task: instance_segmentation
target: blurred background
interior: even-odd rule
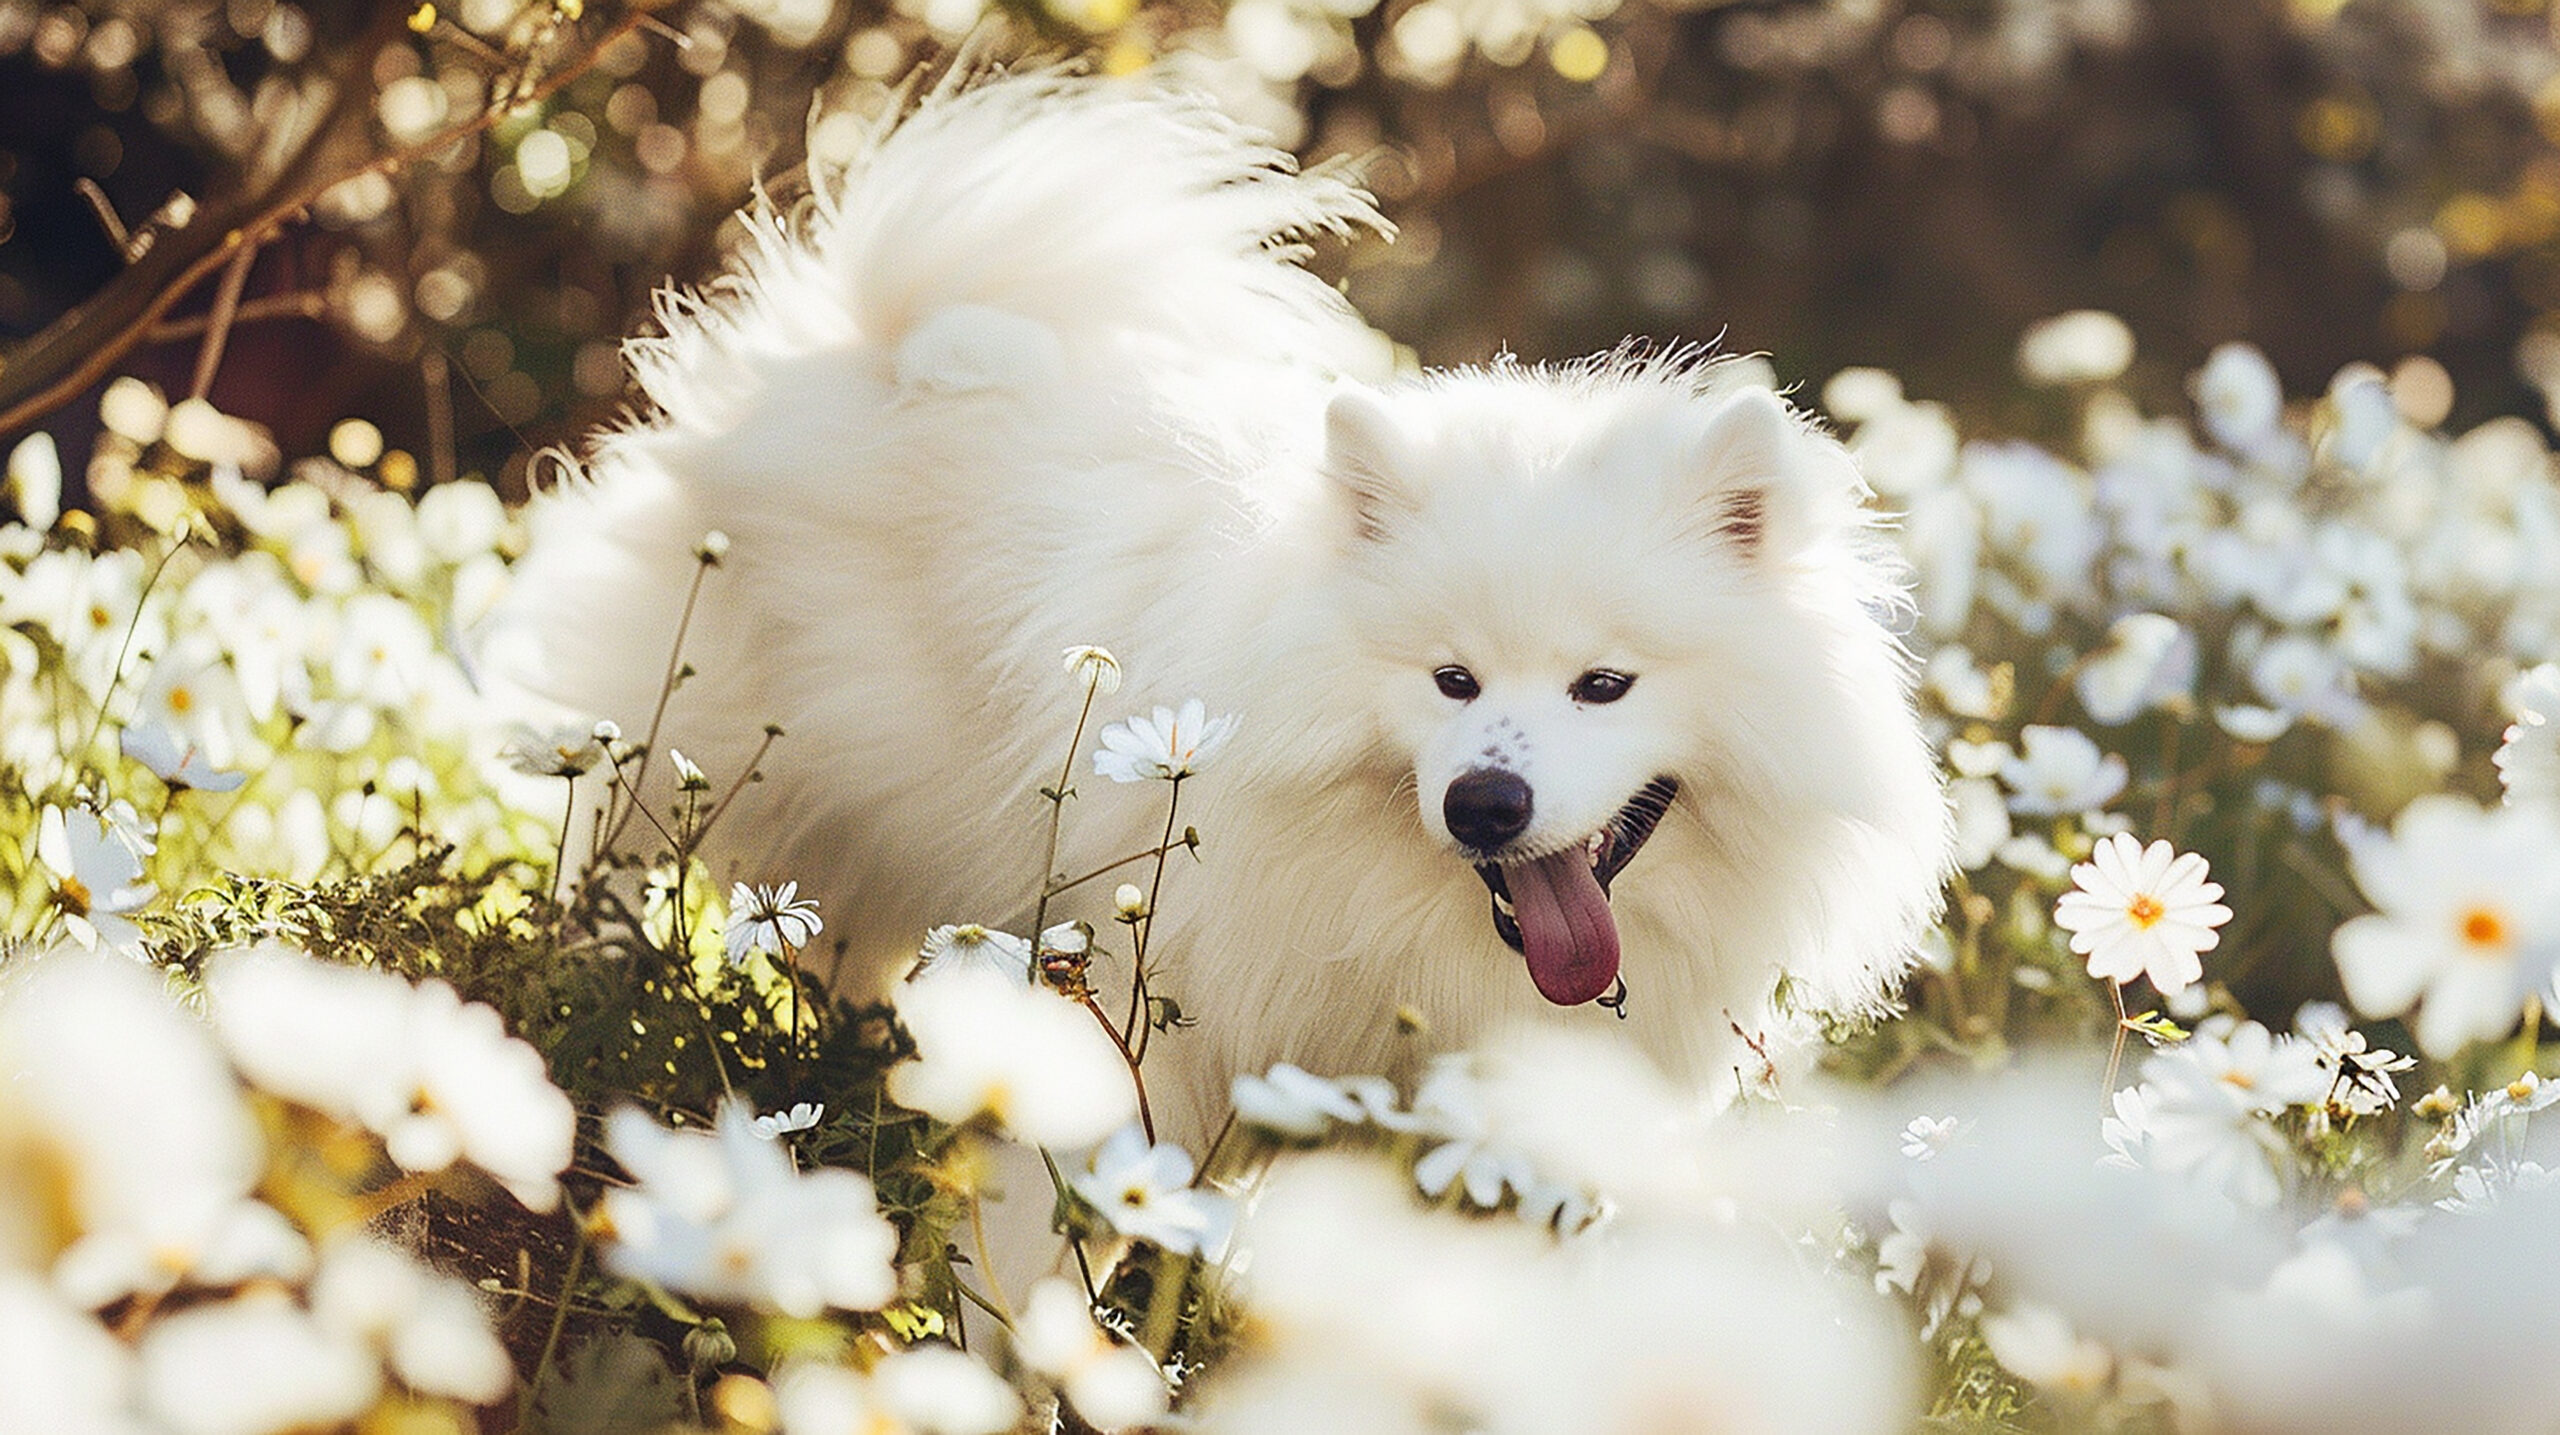
[[[2293,392],[2317,392],[2346,361],[2432,361],[2451,377],[2457,426],[2515,413],[2545,424],[2560,348],[2542,329],[2560,309],[2560,60],[2545,0],[1050,0],[687,0],[631,9],[593,0],[451,0],[442,7],[243,0],[0,0],[0,416],[14,432],[49,414],[75,477],[98,378],[126,371],[266,426],[284,454],[316,452],[341,418],[363,415],[387,448],[375,472],[394,485],[479,473],[519,493],[528,456],[613,412],[623,384],[615,340],[645,323],[653,286],[715,273],[725,218],[758,181],[789,191],[810,152],[849,154],[898,81],[974,32],[1000,52],[1086,53],[1113,69],[1165,62],[1311,158],[1359,155],[1403,238],[1326,256],[1368,315],[1427,363],[1572,356],[1637,336],[1714,339],[1771,355],[1781,377],[1813,388],[1845,365],[1882,365],[1956,410],[1969,432],[2045,433],[2068,415],[2015,380],[2012,354],[2024,325],[2081,306],[2122,314],[2142,345],[2129,387],[2167,408],[2212,345],[2245,338],[2267,352]],[[189,208],[280,221],[240,264]],[[228,351],[206,362],[207,313],[230,312]]]

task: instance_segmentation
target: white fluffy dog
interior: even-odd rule
[[[580,475],[541,500],[520,588],[541,632],[543,686],[630,729],[650,713],[704,533],[733,540],[704,588],[662,738],[724,779],[746,764],[769,721],[787,730],[717,835],[735,877],[798,881],[849,948],[844,987],[883,990],[936,922],[1026,925],[1041,878],[1047,804],[1084,693],[1059,670],[1070,644],[1113,649],[1130,679],[1095,721],[1197,696],[1242,718],[1232,744],[1181,793],[1199,861],[1175,854],[1152,939],[1153,986],[1197,1021],[1155,1039],[1149,1082],[1181,1131],[1216,1120],[1229,1076],[1283,1059],[1335,1073],[1401,1066],[1415,1039],[1447,1046],[1527,1018],[1616,1026],[1676,1072],[1724,1085],[1759,1062],[1743,1038],[1799,1047],[1811,1013],[1877,1010],[1937,906],[1948,819],[1887,618],[1899,599],[1847,454],[1767,390],[1696,358],[1607,358],[1552,371],[1508,364],[1381,383],[1382,345],[1300,260],[1302,239],[1380,223],[1365,197],[1337,174],[1307,173],[1197,100],[1148,84],[1042,72],[940,87],[793,216],[758,207],[728,277],[662,303],[663,334],[629,349],[652,412],[599,437]],[[1157,841],[1166,789],[1100,781],[1081,757],[1058,872],[1078,872]],[[1104,897],[1088,888],[1052,909],[1111,931]]]

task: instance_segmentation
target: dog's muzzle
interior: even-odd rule
[[[1490,893],[1493,928],[1506,944],[1523,954],[1541,994],[1560,1005],[1576,1005],[1605,997],[1618,983],[1619,943],[1607,899],[1611,884],[1651,836],[1679,794],[1678,780],[1662,775],[1642,787],[1614,817],[1581,846],[1521,863],[1478,862],[1475,869]],[[1453,834],[1468,842],[1460,826],[1462,808],[1500,795],[1489,791],[1470,793],[1462,804],[1459,787],[1480,774],[1468,773],[1452,783],[1447,809]],[[1521,783],[1518,824],[1503,840],[1527,828],[1527,785]]]

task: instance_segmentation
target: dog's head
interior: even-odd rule
[[[1502,365],[1384,394],[1347,390],[1329,409],[1326,465],[1342,520],[1336,535],[1379,739],[1412,774],[1423,832],[1480,875],[1491,894],[1489,921],[1551,1001],[1568,1006],[1605,997],[1617,983],[1620,954],[1611,888],[1662,824],[1802,800],[1856,805],[1837,766],[1867,763],[1860,723],[1885,727],[1884,746],[1907,764],[1916,750],[1894,642],[1874,612],[1888,592],[1858,512],[1862,483],[1839,445],[1809,429],[1770,391],[1671,366],[1628,366],[1550,375]]]

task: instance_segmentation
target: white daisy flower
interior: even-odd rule
[[[2011,809],[2018,814],[2032,816],[2077,815],[2099,810],[2121,793],[2130,775],[2123,757],[2102,752],[2094,740],[2075,728],[2031,725],[2021,730],[2019,750],[2001,764],[2001,778],[2012,789]]]
[[[217,793],[231,792],[246,783],[246,772],[218,770],[202,748],[182,737],[175,728],[159,722],[133,724],[120,731],[120,747],[125,756],[144,765],[168,787]]]
[[[1209,717],[1201,699],[1191,697],[1178,711],[1158,706],[1151,716],[1137,716],[1109,725],[1100,734],[1102,746],[1094,755],[1096,773],[1122,783],[1156,779],[1175,780],[1196,773],[1231,737],[1240,718],[1235,713]]]
[[[140,1406],[165,1429],[187,1435],[257,1435],[270,1431],[337,1428],[353,1422],[379,1398],[383,1382],[380,1361],[354,1336],[334,1330],[277,1288],[255,1287],[233,1299],[190,1307],[151,1324],[138,1344]]]
[[[279,945],[217,954],[206,966],[206,986],[217,1032],[244,1075],[269,1092],[378,1134],[392,1160],[408,1171],[432,1174],[464,1161],[488,1174],[531,1210],[548,1211],[559,1201],[558,1173],[569,1164],[576,1126],[575,1108],[553,1084],[538,1050],[507,1033],[496,1010],[464,1001],[441,980],[413,984],[393,974],[323,962]]]
[[[2099,841],[2089,862],[2072,867],[2075,889],[2060,896],[2053,920],[2072,934],[2070,949],[2087,957],[2091,976],[2120,983],[2145,975],[2163,995],[2178,992],[2202,976],[2200,954],[2219,945],[2218,928],[2234,914],[2219,901],[2224,888],[2206,879],[2208,864],[2200,854],[2180,854],[2164,839],[2145,847],[2130,835],[2118,833]]]
[[[2544,990],[2560,964],[2560,888],[2550,878],[2560,867],[2560,816],[2538,805],[2481,810],[2462,798],[2432,793],[2408,804],[2386,838],[2370,838],[2349,846],[2350,865],[2360,888],[2379,910],[2347,921],[2333,936],[2332,947],[2349,1000],[2366,1017],[2392,1017],[2420,1007],[2413,1029],[2421,1052],[2442,1060],[2470,1041],[2500,1039],[2515,1028],[2527,996]]]
[[[1014,1332],[1015,1348],[1026,1365],[1057,1382],[1068,1403],[1088,1422],[1105,1430],[1147,1424],[1165,1415],[1170,1395],[1162,1374],[1144,1350],[1114,1342],[1097,1324],[1085,1296],[1069,1281],[1053,1277],[1034,1286],[1025,1302]]]
[[[1364,1119],[1363,1106],[1337,1083],[1309,1073],[1289,1062],[1276,1063],[1266,1075],[1239,1074],[1231,1084],[1231,1100],[1238,1120],[1288,1136],[1309,1139],[1322,1138],[1332,1120],[1356,1125]]]
[[[1077,684],[1097,695],[1109,695],[1118,691],[1122,682],[1122,671],[1115,657],[1106,649],[1097,646],[1081,645],[1065,649],[1062,656],[1064,669]]]
[[[1196,1168],[1191,1154],[1176,1144],[1151,1144],[1137,1124],[1122,1127],[1094,1153],[1090,1170],[1073,1178],[1072,1184],[1118,1234],[1149,1242],[1173,1254],[1215,1254],[1224,1244],[1234,1219],[1233,1203],[1223,1196],[1191,1187]]]
[[[775,1140],[782,1136],[812,1129],[824,1118],[824,1103],[800,1102],[781,1113],[755,1116],[749,1125],[754,1134],[766,1140]]]
[[[100,816],[86,810],[71,811],[47,805],[39,820],[37,858],[52,871],[56,902],[74,936],[86,945],[126,951],[139,945],[141,932],[128,915],[148,905],[158,895],[155,887],[142,881],[141,856]]]
[[[1979,1323],[1983,1339],[2004,1369],[2042,1388],[2077,1394],[2094,1394],[2104,1389],[2114,1373],[2115,1357],[2105,1346],[2074,1331],[2067,1317],[2052,1308],[2021,1301],[2000,1312],[1985,1315]]]
[[[733,885],[724,933],[726,957],[733,966],[743,965],[756,951],[779,957],[807,946],[824,929],[814,901],[796,898],[797,882],[785,882],[778,888],[741,882]]]
[[[715,1133],[667,1129],[635,1107],[620,1108],[608,1119],[607,1142],[613,1154],[635,1177],[635,1185],[607,1190],[601,1208],[613,1236],[605,1257],[615,1271],[715,1302],[764,1305],[806,1319],[828,1309],[875,1310],[897,1294],[897,1231],[879,1212],[871,1181],[856,1172],[834,1166],[798,1173],[787,1154],[754,1133],[744,1104],[731,1104],[722,1113]]]
[[[678,749],[669,748],[669,756],[677,778],[680,790],[688,792],[707,792],[710,788],[710,781],[701,768]]]
[[[913,978],[967,971],[991,973],[1026,982],[1033,958],[1031,944],[1019,936],[974,923],[940,925],[929,932],[919,952]],[[1047,935],[1054,935],[1058,929],[1053,927]]]
[[[899,1018],[915,1041],[917,1056],[890,1071],[887,1092],[897,1104],[957,1126],[987,1114],[1020,1141],[1039,1146],[1076,1148],[1098,1141],[1137,1116],[1136,1094],[1124,1059],[1088,1012],[1046,987],[990,971],[964,969],[925,976],[901,986],[894,999]]]
[[[544,730],[520,723],[500,752],[512,769],[537,777],[576,777],[594,768],[606,757],[602,735],[594,727],[567,723]]]

